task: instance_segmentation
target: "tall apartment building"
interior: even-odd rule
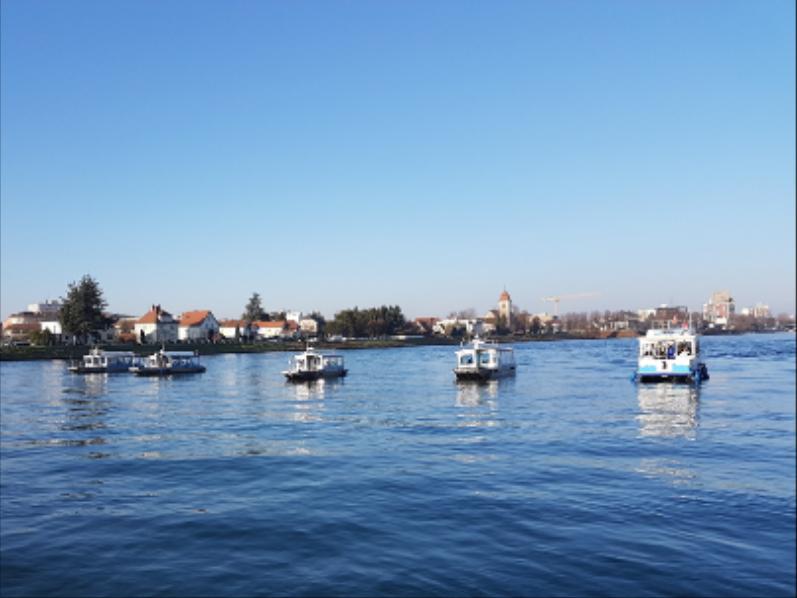
[[[703,307],[703,318],[710,326],[724,328],[728,326],[732,317],[735,312],[735,305],[734,300],[731,296],[729,291],[717,291],[712,294],[709,300]]]

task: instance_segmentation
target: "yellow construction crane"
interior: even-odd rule
[[[600,294],[597,292],[584,292],[586,293],[581,293],[561,295],[545,297],[541,300],[554,303],[554,316],[558,318],[559,312],[559,304],[562,299],[571,299],[591,297],[597,296]]]

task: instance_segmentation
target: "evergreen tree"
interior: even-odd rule
[[[59,319],[64,331],[73,335],[82,342],[86,342],[91,333],[107,328],[111,321],[103,315],[103,311],[107,304],[102,295],[98,282],[89,275],[85,275],[79,282],[69,284],[66,298],[59,314]]]
[[[263,309],[259,293],[255,292],[249,300],[242,315],[242,319],[249,324],[250,322],[268,320],[268,315]]]
[[[53,344],[54,340],[53,335],[49,329],[42,330],[31,332],[30,338],[31,345],[38,346],[49,346]]]
[[[356,308],[344,310],[335,314],[335,319],[327,324],[327,333],[338,334],[349,337],[369,337],[374,338],[382,336],[395,334],[401,331],[407,323],[399,306],[382,306],[360,310]]]

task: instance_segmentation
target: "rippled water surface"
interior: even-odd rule
[[[346,351],[349,376],[342,382],[288,385],[281,378],[288,354],[224,355],[205,358],[206,374],[174,379],[142,379],[127,375],[71,375],[63,362],[0,363],[2,432],[0,566],[2,596],[255,595],[702,595],[781,596],[795,593],[795,340],[793,334],[703,338],[703,348],[712,379],[701,387],[631,384],[635,341],[572,341],[517,344],[517,378],[483,386],[454,383],[452,347]]]

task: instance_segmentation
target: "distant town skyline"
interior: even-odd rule
[[[560,312],[650,308],[665,303],[698,311],[714,292],[728,289],[740,307],[766,302],[774,313],[795,313],[795,8],[793,2],[607,3],[514,2],[487,4],[195,2],[113,3],[6,0],[0,11],[0,318],[21,310],[28,304],[65,295],[67,284],[89,273],[100,283],[111,310],[140,316],[155,302],[173,313],[208,308],[220,317],[238,317],[252,292],[260,292],[265,309],[317,310],[329,316],[344,308],[398,304],[409,318],[492,308],[505,287],[518,307],[532,312],[553,311],[541,297],[596,292],[595,296],[560,304]]]
[[[306,315],[317,311],[330,320],[339,311],[355,307],[362,309],[383,305],[399,305],[409,320],[426,317],[445,317],[452,313],[473,310],[476,317],[481,317],[491,310],[495,310],[504,295],[503,291],[495,295],[494,301],[481,307],[474,305],[451,306],[435,312],[410,312],[399,303],[387,301],[376,304],[353,303],[327,311],[321,309],[301,307],[295,304],[274,306],[262,304],[266,312],[295,311]],[[690,312],[701,312],[705,304],[715,299],[716,294],[722,295],[725,291],[713,293],[703,301],[694,305],[678,302],[662,302],[636,306],[626,305],[607,305],[599,306],[594,302],[600,297],[580,297],[576,293],[572,298],[563,294],[559,306],[559,314],[591,312],[596,311],[637,311],[666,306],[673,307],[678,306],[687,307]],[[184,308],[159,302],[152,302],[137,310],[118,309],[108,300],[108,312],[135,317],[142,315],[156,305],[175,316],[198,309],[208,309],[220,319],[238,319],[244,310],[245,304],[237,311],[225,312],[208,305],[186,307]],[[510,292],[512,310],[525,311],[531,314],[556,314],[555,302],[541,298],[539,303],[544,307],[537,309],[517,301]],[[737,312],[765,305],[774,317],[782,312],[793,316],[794,312],[774,309],[768,301],[740,302],[731,292],[730,297],[737,307]],[[23,312],[30,305],[47,301],[56,301],[60,298],[53,297],[26,303],[2,316],[4,320],[13,312]]]

